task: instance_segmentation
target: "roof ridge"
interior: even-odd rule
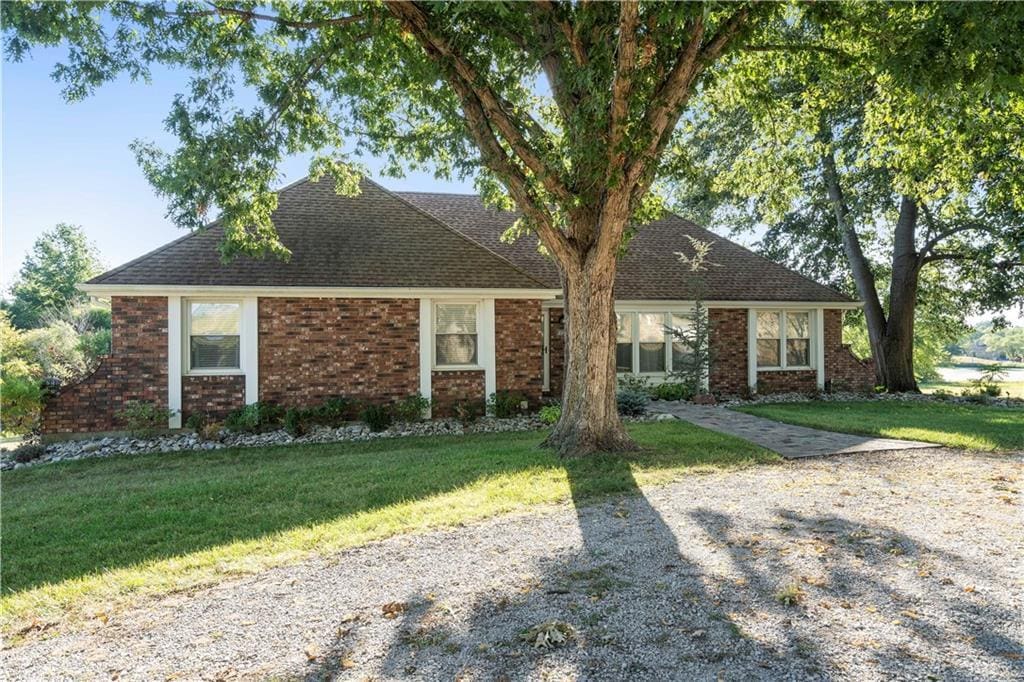
[[[551,288],[547,283],[543,282],[504,256],[494,251],[485,245],[473,239],[458,229],[414,204],[404,197],[367,178],[367,181],[429,219],[437,223],[458,236],[506,263],[516,271],[545,288]],[[460,195],[464,196],[479,196],[477,195]]]
[[[682,221],[692,227],[707,233],[719,239],[724,240],[764,262],[795,275],[816,286],[825,289],[846,299],[851,302],[859,302],[858,300],[829,286],[825,285],[802,273],[794,269],[774,261],[759,253],[737,242],[716,233],[711,230],[681,216],[672,211],[665,211],[670,215]]]
[[[400,195],[417,194],[421,195],[425,194],[439,196],[447,196],[470,197],[482,200],[481,195],[474,193],[448,192],[428,191],[396,191],[392,191],[393,194]]]

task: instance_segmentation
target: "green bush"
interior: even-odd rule
[[[129,401],[117,414],[118,418],[135,437],[148,438],[168,428],[168,421],[176,412],[147,401]]]
[[[244,406],[230,413],[225,420],[224,425],[229,431],[248,433],[261,433],[273,430],[281,426],[284,410],[278,406],[265,402],[258,402]]]
[[[617,398],[618,410],[620,414],[628,416],[639,416],[644,414],[649,400],[649,396],[646,392],[630,388],[620,388],[617,392]]]
[[[686,384],[678,382],[665,382],[652,387],[650,391],[651,397],[659,400],[674,401],[691,399],[695,394]]]
[[[292,437],[299,437],[305,432],[304,415],[304,409],[292,407],[286,410],[283,420],[283,427]]]
[[[477,420],[485,413],[486,405],[481,401],[465,401],[456,403],[453,407],[453,412],[456,419],[465,425],[471,424]]]
[[[410,422],[419,421],[423,418],[423,414],[430,406],[430,400],[419,394],[413,394],[395,403],[393,407],[393,413],[396,420],[404,422]]]
[[[618,388],[636,392],[641,392],[649,395],[651,390],[650,381],[649,377],[640,375],[630,374],[626,374],[618,378]]]
[[[33,376],[27,367],[22,367],[20,362],[11,363],[5,362],[0,383],[0,415],[3,431],[18,434],[28,433],[37,426],[42,407],[42,390],[39,380]]]
[[[510,418],[524,413],[527,408],[523,406],[529,404],[526,397],[520,393],[512,392],[503,390],[491,394],[487,404],[487,411],[497,418]]]
[[[371,431],[378,432],[386,430],[392,424],[393,416],[390,406],[370,404],[363,408],[360,414],[360,419],[370,427]]]
[[[37,459],[45,454],[45,446],[38,443],[24,443],[15,448],[12,454],[15,462],[22,463],[26,463]]]
[[[561,406],[557,404],[544,405],[540,410],[538,416],[542,423],[550,425],[557,423],[561,416]]]
[[[208,416],[202,412],[194,412],[188,416],[184,423],[185,428],[191,429],[197,433],[201,432],[209,421]]]

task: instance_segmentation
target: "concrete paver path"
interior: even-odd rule
[[[656,401],[649,405],[650,411],[668,414],[698,426],[744,439],[778,453],[787,459],[845,453],[898,450],[940,447],[932,443],[845,434],[788,424],[720,407]]]

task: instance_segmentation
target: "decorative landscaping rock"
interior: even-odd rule
[[[187,432],[144,438],[128,436],[54,442],[46,445],[44,454],[30,462],[24,463],[15,462],[11,452],[0,453],[0,471],[62,461],[72,461],[87,458],[165,452],[194,451],[199,452],[234,447],[261,447],[312,443],[355,442],[402,437],[517,432],[536,430],[545,426],[535,415],[529,415],[503,419],[485,417],[467,426],[454,419],[396,423],[384,431],[372,432],[366,424],[356,423],[334,428],[320,426],[297,438],[282,429],[256,434],[221,431],[217,440],[203,440],[195,433]]]

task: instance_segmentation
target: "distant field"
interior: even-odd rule
[[[1018,368],[1024,368],[1024,362],[1002,361],[980,358],[969,356],[963,356],[953,355],[949,364],[944,366],[955,367],[970,368],[975,367],[979,368],[994,364],[999,364],[1007,367]]]

